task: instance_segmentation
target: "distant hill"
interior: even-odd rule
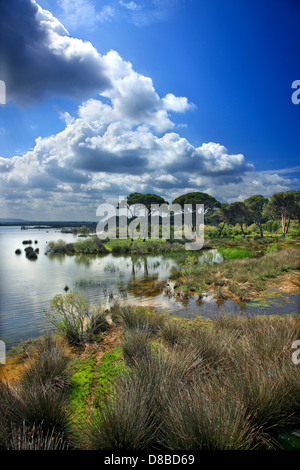
[[[71,227],[79,227],[83,225],[90,227],[96,227],[97,222],[79,221],[32,221],[21,219],[0,218],[0,225],[5,226],[5,225],[10,226],[18,226],[20,225],[25,226],[25,225],[29,228],[41,228],[50,227],[54,228]]]
[[[28,220],[20,219],[1,218],[0,219],[0,223],[4,224],[5,223],[18,223],[18,222],[22,223],[26,223],[30,222]]]

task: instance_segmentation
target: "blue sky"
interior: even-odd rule
[[[299,22],[300,6],[298,0],[209,0],[120,0],[97,1],[93,0],[11,0],[7,2],[0,0],[0,79],[5,81],[7,90],[7,104],[0,107],[0,141],[1,217],[17,217],[35,220],[96,220],[96,208],[102,201],[115,202],[118,197],[134,191],[158,193],[170,201],[185,191],[206,191],[222,202],[243,200],[253,194],[262,194],[267,197],[276,192],[299,188],[300,106],[292,103],[292,82],[300,78]]]

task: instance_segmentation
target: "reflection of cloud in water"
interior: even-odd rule
[[[216,299],[214,295],[212,294],[204,294],[201,299],[203,302],[208,303],[216,303]]]

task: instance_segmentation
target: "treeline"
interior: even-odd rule
[[[193,192],[182,195],[172,201],[172,205],[177,204],[184,212],[184,206],[188,204],[190,205],[192,216],[192,229],[195,230],[196,226],[196,215],[197,205],[202,204],[204,208],[205,225],[210,225],[218,228],[218,233],[217,237],[221,237],[225,226],[234,226],[238,225],[244,238],[246,235],[246,228],[254,224],[262,238],[264,234],[264,230],[275,232],[281,225],[282,235],[284,238],[287,234],[292,220],[297,220],[299,225],[300,219],[300,191],[292,191],[275,193],[268,199],[261,195],[254,195],[244,200],[231,203],[222,203],[213,197],[206,193],[200,192]],[[141,207],[146,207],[149,217],[153,214],[153,205],[157,204],[161,205],[169,203],[159,195],[151,194],[131,193],[127,198],[126,205],[119,205],[118,208],[123,207],[127,207],[132,217],[135,217]]]

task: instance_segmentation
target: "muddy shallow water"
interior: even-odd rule
[[[153,307],[180,316],[191,318],[198,316],[212,317],[226,313],[255,314],[259,313],[270,314],[287,314],[299,311],[299,296],[271,290],[266,300],[254,301],[244,305],[227,300],[223,302],[217,301],[211,294],[203,295],[200,300],[196,295],[181,300],[170,294],[180,263],[184,261],[186,253],[173,253],[161,255],[134,256],[94,255],[44,255],[45,249],[50,240],[64,239],[68,242],[77,241],[77,236],[70,234],[64,234],[53,229],[36,229],[22,230],[18,227],[0,227],[1,280],[0,327],[0,339],[5,342],[8,350],[22,340],[38,336],[51,328],[45,314],[49,307],[49,302],[56,294],[63,293],[66,284],[70,291],[80,291],[90,303],[108,306],[115,301],[124,302]],[[198,254],[203,263],[211,262],[221,263],[225,257],[260,256],[262,252],[252,252],[248,249],[234,248],[203,250]],[[39,242],[32,244],[34,248],[38,247],[40,252],[37,260],[31,260],[25,257],[23,241],[29,239]],[[19,256],[14,253],[17,247],[23,251]],[[166,295],[166,287],[170,292]]]

